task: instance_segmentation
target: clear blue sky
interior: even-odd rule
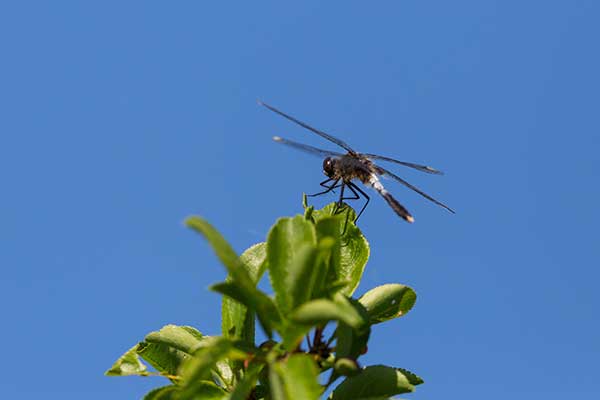
[[[401,1],[207,2],[105,1],[3,2],[0,8],[0,240],[2,339],[0,392],[3,398],[131,399],[164,382],[158,378],[106,378],[102,374],[120,354],[149,332],[169,323],[194,325],[207,334],[219,333],[219,297],[206,289],[225,275],[206,243],[181,224],[186,215],[200,214],[216,225],[239,251],[263,239],[276,218],[301,212],[301,193],[317,191],[322,161],[271,142],[273,134],[336,150],[325,142],[257,105],[258,97],[347,141],[359,150],[432,165],[447,172],[442,178],[394,167],[399,174],[457,210],[454,216],[391,181],[383,182],[417,218],[412,226],[398,219],[375,193],[360,224],[373,249],[360,292],[389,281],[410,284],[418,293],[417,305],[407,317],[376,327],[366,361],[409,368],[427,380],[411,398],[510,399],[596,398],[600,393],[597,371],[600,352],[600,297],[599,180],[600,2],[594,1]]]

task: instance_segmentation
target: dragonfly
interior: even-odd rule
[[[455,213],[451,208],[427,194],[420,189],[388,170],[375,164],[374,160],[384,161],[397,164],[429,174],[443,175],[443,172],[429,166],[398,160],[380,155],[357,152],[345,142],[329,134],[315,128],[259,100],[260,105],[335,144],[344,149],[345,153],[326,150],[300,143],[277,136],[272,137],[274,141],[311,154],[323,157],[323,172],[327,178],[319,184],[326,190],[308,196],[311,197],[319,196],[333,191],[339,187],[340,193],[339,199],[336,205],[336,210],[342,209],[345,200],[358,200],[363,196],[366,200],[354,222],[358,220],[369,203],[370,197],[353,181],[357,180],[366,186],[371,187],[379,193],[396,214],[404,220],[410,223],[414,223],[414,218],[407,209],[386,190],[381,182],[380,177],[388,177],[407,187],[425,198],[450,212]],[[352,192],[351,196],[345,197],[345,188]]]

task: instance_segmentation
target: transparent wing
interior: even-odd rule
[[[285,118],[305,128],[339,146],[343,148],[352,154],[357,154],[348,144],[343,141],[332,136],[324,132],[312,127],[305,123],[265,103],[258,101],[259,104],[263,106]]]
[[[453,213],[456,212],[449,207],[437,200],[425,193],[423,191],[404,180],[398,176],[394,174],[389,171],[377,166],[377,169],[380,174],[389,176],[390,177],[409,188],[416,192],[427,199]]]
[[[281,143],[299,150],[323,157],[328,157],[332,156],[339,157],[343,155],[343,154],[336,152],[321,149],[311,146],[304,144],[299,143],[292,141],[277,136],[273,136],[273,140],[279,143]]]
[[[428,166],[417,164],[409,162],[401,161],[383,156],[378,155],[374,154],[361,153],[361,155],[365,156],[370,159],[377,160],[392,162],[398,164],[418,170],[427,173],[432,174],[443,175],[443,172]]]

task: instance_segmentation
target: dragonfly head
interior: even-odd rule
[[[328,157],[324,159],[323,164],[323,171],[326,176],[330,177],[330,178],[334,176],[335,166],[335,164],[336,160],[331,157]]]

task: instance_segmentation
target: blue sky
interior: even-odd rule
[[[427,380],[410,398],[521,399],[593,398],[600,393],[597,371],[600,352],[599,296],[600,226],[598,174],[600,66],[598,47],[600,3],[593,1],[406,1],[369,2],[133,2],[4,2],[0,7],[0,177],[0,253],[3,360],[0,366],[0,390],[4,398],[131,399],[164,382],[158,379],[106,378],[102,374],[117,357],[147,333],[169,323],[194,325],[207,334],[219,333],[219,297],[206,289],[225,274],[205,242],[181,224],[186,215],[199,214],[209,219],[239,251],[263,239],[276,218],[301,212],[301,192],[315,192],[322,177],[320,160],[271,142],[273,134],[336,150],[317,137],[256,105],[259,98],[347,141],[359,150],[431,165],[447,172],[442,178],[394,167],[403,177],[456,209],[455,216],[389,180],[384,184],[416,217],[413,226],[400,221],[376,194],[360,222],[373,252],[358,294],[380,283],[399,282],[413,286],[420,297],[409,316],[375,328],[366,362],[388,364],[411,369]],[[316,199],[317,206],[333,199]]]

